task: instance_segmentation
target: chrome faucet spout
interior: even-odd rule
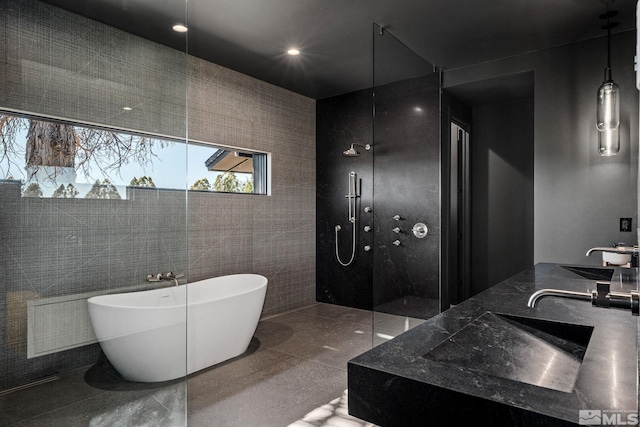
[[[589,292],[579,292],[554,289],[542,289],[535,292],[530,296],[527,305],[531,308],[535,308],[538,301],[542,298],[547,296],[551,296],[590,301],[594,307],[627,309],[631,311],[632,315],[637,316],[640,314],[640,291],[630,291],[630,293],[619,293],[610,291],[610,283],[604,282],[596,282],[596,290]]]
[[[542,289],[533,293],[530,297],[527,304],[531,308],[535,308],[537,303],[540,299],[544,297],[551,296],[561,297],[580,300],[592,301],[592,293],[584,292],[579,292],[562,290],[554,289]]]
[[[586,252],[586,256],[590,256],[594,252],[605,252],[623,254],[627,254],[638,255],[640,248],[637,246],[617,246],[615,247],[595,247],[590,249]]]
[[[617,252],[615,248],[611,247],[595,247],[590,249],[586,252],[586,256],[590,256],[593,252],[613,252],[613,253]]]

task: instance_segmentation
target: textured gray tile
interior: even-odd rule
[[[269,366],[259,372],[253,377],[248,385],[241,382],[227,382],[217,385],[230,398],[215,400],[204,394],[188,398],[188,421],[190,425],[251,426],[284,426],[300,417],[323,401],[339,395],[346,386],[346,375],[345,371],[298,358],[291,358]]]
[[[0,10],[8,23],[2,43],[4,67],[0,67],[8,87],[2,87],[3,107],[123,128],[177,136],[185,136],[188,98],[190,136],[203,141],[269,151],[273,155],[272,196],[229,195],[148,189],[128,189],[130,199],[121,201],[21,199],[19,185],[0,185],[0,257],[7,292],[32,292],[41,296],[57,296],[96,290],[109,290],[131,285],[143,286],[145,275],[169,270],[189,273],[190,281],[225,274],[249,272],[264,274],[270,282],[264,313],[276,313],[311,304],[315,296],[315,101],[196,58],[188,58],[184,54],[32,0],[21,2],[0,1]],[[0,348],[0,383],[6,386],[39,373],[84,363],[95,354],[95,348],[86,349],[86,356],[61,354],[40,360],[26,360],[5,346]],[[135,106],[127,115],[121,110],[124,103]],[[65,68],[60,66],[58,58],[68,58]]]
[[[297,313],[302,314],[306,314],[338,320],[361,324],[370,328],[373,321],[373,313],[370,311],[330,304],[318,303],[309,307],[297,310]]]
[[[102,363],[64,375],[58,382],[8,395],[0,403],[0,411],[13,410],[10,422],[25,426],[142,425],[185,425],[183,417],[186,411],[190,425],[207,426],[286,426],[313,409],[341,395],[346,386],[346,361],[371,347],[371,326],[350,321],[362,317],[363,311],[324,304],[316,305],[261,321],[247,353],[226,362],[190,375],[186,382],[187,399],[185,404],[185,381],[153,384],[133,383],[122,380],[108,363]],[[43,401],[40,409],[29,406],[33,401]],[[345,319],[331,319],[332,315]],[[22,416],[19,410],[27,411]]]
[[[48,412],[83,400],[93,396],[101,395],[104,391],[91,387],[84,382],[84,370],[75,370],[61,375],[61,379],[23,390],[0,396],[0,425],[10,425],[15,422],[40,415]]]
[[[159,389],[147,390],[125,391],[120,390],[108,392],[56,410],[22,422],[20,426],[52,426],[79,427],[89,425],[99,427],[148,425],[172,427],[186,424],[186,388],[183,383]]]
[[[293,356],[264,348],[258,348],[254,345],[244,354],[221,364],[200,371],[189,376],[187,381],[188,393],[197,401],[199,396],[206,396],[206,400],[213,402],[226,399],[233,396],[233,392],[239,388],[247,388],[255,385],[264,380],[261,372],[266,370],[273,366],[293,358]],[[212,384],[220,384],[221,386],[212,388]]]
[[[262,322],[255,335],[262,345],[270,349],[293,355],[300,356],[305,354],[319,347],[327,346],[331,346],[338,340],[341,333],[338,329],[338,322],[328,319],[312,316],[305,316],[293,313],[284,315],[279,319],[272,319]],[[270,333],[263,333],[263,327],[270,328]]]

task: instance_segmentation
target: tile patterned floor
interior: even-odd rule
[[[373,340],[374,346],[423,321],[414,319],[320,303],[299,310],[261,320],[248,351],[239,357],[191,375],[187,379],[155,384],[132,383],[122,380],[106,360],[90,367],[61,374],[59,380],[0,396],[0,425],[31,426],[93,426],[177,426],[181,425],[226,427],[237,426],[284,427],[306,416],[329,402],[336,414],[344,413],[344,401],[338,399],[347,387],[346,364],[349,359],[372,348],[372,326],[375,332]]]

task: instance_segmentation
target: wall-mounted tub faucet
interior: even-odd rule
[[[151,274],[147,275],[146,281],[150,282],[171,281],[175,282],[175,286],[179,286],[178,280],[184,277],[185,275],[184,273],[174,274],[173,272],[169,272],[165,274],[160,273],[155,276]]]
[[[530,297],[527,303],[528,307],[535,308],[539,300],[544,297],[551,296],[590,301],[594,307],[630,309],[633,315],[638,316],[640,312],[640,292],[632,290],[629,294],[625,293],[610,292],[610,283],[596,282],[596,291],[586,292],[578,292],[553,289],[544,289],[534,292]]]

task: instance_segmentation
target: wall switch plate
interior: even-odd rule
[[[632,230],[632,218],[620,218],[620,232],[631,232]]]

